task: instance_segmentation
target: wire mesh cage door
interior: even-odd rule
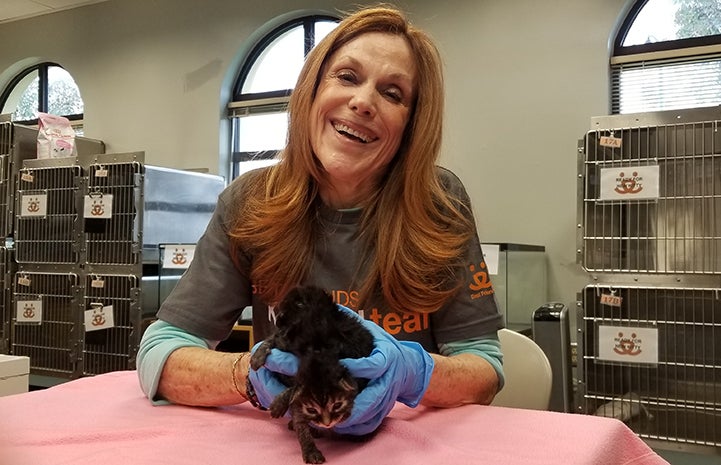
[[[12,194],[13,187],[9,174],[9,170],[10,159],[9,155],[0,154],[0,208],[2,208],[2,212],[0,212],[0,233],[5,237],[12,235],[12,209],[9,204]],[[0,133],[0,139],[4,136]]]
[[[658,440],[716,447],[721,446],[721,340],[721,289],[641,287],[592,285],[582,290],[582,314],[578,320],[582,341],[579,362],[579,406],[583,413],[617,418],[625,422],[641,437]]]
[[[120,370],[135,369],[135,360],[142,333],[142,321],[140,299],[139,278],[133,275],[108,275],[92,274],[85,277],[85,315],[83,357],[83,375],[91,375]]]
[[[9,267],[10,251],[5,247],[0,247],[0,354],[8,354],[10,349],[10,293],[7,291],[10,289],[9,276]]]
[[[14,287],[11,324],[11,348],[14,355],[29,356],[31,373],[62,378],[72,379],[80,376],[80,351],[82,321],[79,294],[80,290],[78,276],[74,273],[47,273],[18,271],[14,277]]]
[[[142,179],[143,164],[136,162],[125,163],[91,164],[88,170],[88,183],[85,204],[94,203],[92,208],[85,208],[84,227],[87,252],[86,262],[90,264],[111,265],[134,265],[140,262],[141,245],[142,211],[141,203],[143,186]],[[98,201],[104,201],[105,208],[100,215],[92,215],[102,212],[97,207]]]
[[[12,234],[11,210],[9,203],[14,186],[13,185],[10,166],[11,162],[12,140],[12,124],[8,122],[0,122],[0,208],[2,208],[0,215],[0,233],[6,237]]]
[[[673,273],[721,274],[721,133],[718,119],[695,122],[670,122],[666,124],[593,130],[587,133],[581,148],[583,159],[579,165],[581,182],[580,227],[580,249],[582,266],[588,271],[598,272]]]
[[[37,264],[76,264],[78,260],[79,233],[77,229],[79,184],[82,169],[76,165],[33,168],[23,167],[18,177],[18,186],[16,202],[16,228],[14,240],[15,258],[18,263]]]

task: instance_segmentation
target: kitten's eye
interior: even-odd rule
[[[334,403],[332,407],[332,411],[338,411],[344,408],[345,404],[346,403],[342,401],[338,401]]]
[[[313,407],[307,407],[306,410],[307,414],[310,415],[318,415],[319,413],[317,409]]]

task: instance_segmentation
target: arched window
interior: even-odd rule
[[[37,111],[63,116],[75,122],[76,129],[78,124],[82,124],[84,105],[79,89],[71,75],[59,65],[54,63],[42,63],[25,69],[14,77],[0,95],[0,114],[11,114],[11,119],[16,122],[26,124],[37,124]]]
[[[616,36],[611,64],[611,112],[615,114],[714,106],[721,104],[721,3],[716,0],[639,0],[632,6]]]
[[[287,106],[290,94],[295,84],[308,52],[338,24],[338,18],[314,15],[304,17],[285,23],[264,36],[251,51],[241,66],[238,78],[234,86],[233,100],[229,105],[229,115],[232,121],[231,142],[232,155],[230,172],[233,179],[248,170],[273,163],[273,157],[285,146],[287,135]]]

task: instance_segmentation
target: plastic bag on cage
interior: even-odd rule
[[[67,118],[46,113],[38,112],[37,159],[60,158],[74,156],[77,154],[75,142],[75,132]]]
[[[628,392],[620,397],[601,405],[596,411],[594,415],[603,417],[614,418],[623,422],[627,422],[633,418],[645,414],[648,418],[652,418],[652,416],[646,407],[642,403],[639,395],[632,392]]]

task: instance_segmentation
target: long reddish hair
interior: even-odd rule
[[[428,35],[412,25],[400,11],[386,6],[361,9],[348,16],[309,53],[289,102],[289,132],[287,145],[277,165],[248,175],[241,193],[244,206],[231,227],[231,236],[234,247],[252,256],[251,280],[267,303],[276,304],[291,288],[306,281],[314,252],[313,246],[319,226],[317,211],[320,201],[317,187],[326,181],[326,174],[312,150],[307,114],[312,105],[324,66],[335,51],[360,35],[370,32],[381,32],[402,36],[409,44],[417,66],[416,99],[398,151],[389,165],[386,174],[364,205],[359,237],[366,250],[357,280],[363,307],[381,298],[391,310],[429,312],[439,309],[460,287],[458,275],[465,248],[474,230],[467,207],[441,187],[436,166],[442,139],[443,89],[442,66],[438,50]]]

